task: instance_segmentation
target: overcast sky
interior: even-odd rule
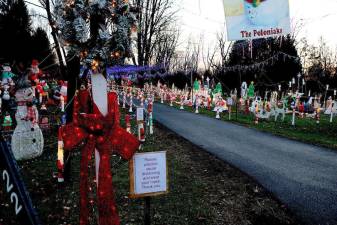
[[[180,9],[179,16],[179,25],[181,25],[181,30],[182,34],[180,43],[182,48],[185,46],[187,41],[190,36],[194,38],[195,41],[199,40],[200,34],[204,36],[205,47],[214,45],[215,39],[217,33],[225,32],[225,20],[222,0],[175,0]],[[310,43],[316,44],[321,35],[333,49],[337,46],[337,31],[336,27],[337,17],[337,0],[289,0],[290,6],[290,13],[292,24],[297,23],[301,20],[306,24],[300,32],[300,37],[307,37]],[[29,8],[39,11],[39,8],[32,6]],[[27,0],[38,4],[38,0]]]

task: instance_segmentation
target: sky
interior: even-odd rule
[[[198,43],[200,36],[204,36],[204,43],[205,47],[214,46],[217,34],[222,32],[225,33],[225,20],[223,4],[222,0],[174,0],[178,8],[180,9],[178,13],[178,23],[181,27],[180,49],[183,49],[186,45],[190,37],[194,40],[194,43]],[[296,24],[303,23],[305,24],[299,32],[298,39],[305,37],[307,38],[310,44],[318,45],[318,41],[321,35],[331,48],[335,49],[337,46],[337,31],[336,27],[337,15],[337,0],[289,0],[291,22],[293,26]],[[40,13],[40,9],[34,6],[29,5],[29,8],[34,10]],[[38,4],[38,0],[27,0],[29,1]]]
[[[316,45],[321,35],[331,48],[337,47],[337,31],[336,27],[337,17],[337,0],[289,0],[291,22],[292,26],[301,23],[305,24],[300,31],[298,38],[306,37],[311,44]],[[186,42],[191,37],[193,37],[195,41],[199,40],[200,35],[204,36],[205,44],[210,46],[214,45],[217,33],[226,32],[225,20],[223,4],[222,0],[180,0],[181,4],[179,5],[181,9],[179,13],[179,18],[181,22],[182,30],[182,43]]]

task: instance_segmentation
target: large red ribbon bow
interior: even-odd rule
[[[88,180],[89,176],[89,163],[95,150],[99,152],[100,157],[97,194],[97,200],[99,216],[99,225],[119,225],[120,221],[117,210],[113,192],[112,177],[110,166],[110,158],[113,152],[118,153],[124,159],[129,161],[139,146],[139,141],[131,134],[125,131],[119,124],[119,114],[117,100],[117,95],[114,93],[108,93],[108,116],[103,116],[95,105],[93,114],[79,114],[81,108],[86,110],[88,102],[83,102],[83,96],[86,100],[88,95],[84,95],[75,96],[74,101],[74,110],[72,123],[62,127],[62,134],[64,141],[64,150],[72,150],[84,142],[85,144],[81,150],[80,185],[80,225],[87,225],[89,221],[88,194],[90,185]],[[78,100],[80,97],[80,103]]]

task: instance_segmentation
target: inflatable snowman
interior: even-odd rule
[[[13,134],[11,144],[13,153],[17,161],[18,160],[25,160],[34,158],[39,156],[42,154],[43,150],[44,141],[42,132],[38,125],[38,112],[36,108],[32,103],[33,97],[33,89],[32,89],[29,81],[25,78],[19,80],[17,84],[18,89],[15,94],[16,99],[18,104],[17,111],[15,116],[17,123],[16,127]]]

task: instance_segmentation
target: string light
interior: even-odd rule
[[[135,33],[138,31],[138,27],[136,25],[132,25],[131,27],[131,31]]]
[[[92,66],[92,70],[96,71],[97,70],[99,65],[99,61],[95,59],[92,61],[91,68]]]

